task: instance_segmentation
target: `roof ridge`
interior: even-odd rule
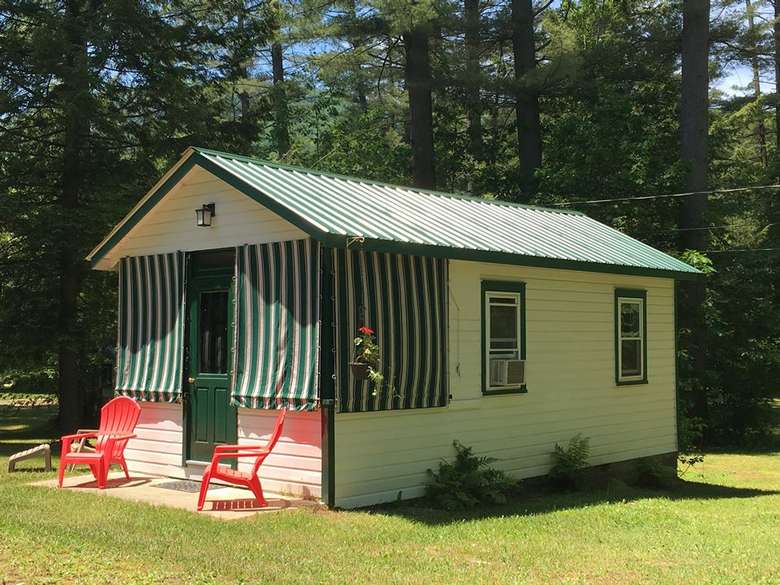
[[[190,147],[193,151],[203,154],[209,154],[253,164],[263,165],[284,170],[299,172],[357,182],[359,183],[409,191],[460,200],[533,210],[572,215],[584,216],[584,212],[562,208],[556,208],[505,201],[497,199],[489,199],[467,195],[395,184],[336,173],[270,161],[253,157],[200,147]]]

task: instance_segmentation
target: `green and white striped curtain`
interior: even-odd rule
[[[447,265],[444,259],[375,252],[336,250],[334,254],[334,275],[336,303],[336,390],[339,412],[350,412],[423,408],[446,406],[448,398],[446,373],[447,329],[446,301]],[[374,329],[381,356],[381,370],[385,380],[377,392],[372,383],[354,379],[348,364],[354,357],[354,342],[358,328],[364,325]]]
[[[255,245],[246,245],[237,249],[236,310],[236,345],[234,370],[233,404],[251,408],[276,409],[286,406],[293,410],[314,410],[318,404],[320,262],[320,245],[310,239]]]
[[[174,402],[180,399],[182,385],[185,308],[184,258],[181,252],[147,256],[123,258],[120,262],[119,275],[119,301],[116,392],[140,400],[158,402]]]

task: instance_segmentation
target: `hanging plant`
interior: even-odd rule
[[[353,339],[356,351],[354,359],[350,364],[353,376],[358,380],[369,380],[374,386],[374,394],[380,390],[384,378],[380,370],[380,358],[381,354],[380,349],[376,342],[375,331],[371,328],[365,325],[358,329],[359,335]]]

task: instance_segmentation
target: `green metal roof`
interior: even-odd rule
[[[605,272],[664,276],[683,278],[697,275],[698,271],[689,265],[578,212],[515,204],[392,185],[282,165],[202,148],[187,149],[181,160],[88,257],[94,263],[107,253],[165,194],[194,165],[199,165],[331,247],[359,246],[363,249],[389,251],[493,262]]]

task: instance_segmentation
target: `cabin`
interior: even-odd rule
[[[320,500],[328,506],[350,508],[423,495],[429,470],[453,454],[454,439],[497,461],[495,465],[519,479],[546,474],[554,445],[580,433],[590,438],[593,466],[676,453],[675,281],[698,276],[693,267],[575,211],[528,206],[405,187],[291,167],[200,148],[190,148],[87,257],[94,269],[117,272],[119,293],[115,392],[139,400],[143,414],[125,453],[131,472],[199,480],[216,444],[258,442],[269,434],[278,408],[289,408],[283,436],[259,473],[266,491]],[[353,365],[359,328],[370,327],[380,351],[381,382],[368,379]]]

